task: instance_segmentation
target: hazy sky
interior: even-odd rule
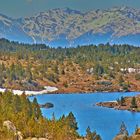
[[[85,11],[92,9],[104,9],[116,6],[127,6],[136,8],[140,8],[140,0],[0,0],[0,13],[5,14],[12,17],[18,17],[29,16],[42,11],[46,11],[49,9],[58,8],[62,8],[67,7],[78,10]]]

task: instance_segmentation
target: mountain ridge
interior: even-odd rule
[[[0,37],[6,38],[12,40],[27,43],[44,43],[48,45],[55,46],[72,46],[88,44],[95,44],[106,43],[108,42],[112,44],[127,44],[140,46],[140,40],[139,42],[140,34],[140,10],[128,7],[114,7],[114,8],[103,10],[91,10],[87,12],[82,12],[77,10],[73,10],[69,8],[60,8],[49,10],[45,12],[41,12],[29,17],[21,18],[14,19],[4,15],[0,14]]]

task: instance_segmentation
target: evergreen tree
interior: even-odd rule
[[[52,121],[54,121],[55,123],[56,120],[54,112],[53,111],[52,117]]]
[[[68,124],[72,129],[77,130],[78,128],[77,124],[76,119],[73,114],[71,111],[67,117]]]
[[[135,130],[135,134],[139,133],[138,132],[138,128],[139,129],[138,125],[136,125]]]
[[[128,132],[126,126],[124,122],[122,122],[120,127],[120,131],[119,134],[122,134],[128,136]]]
[[[122,95],[120,102],[120,105],[123,106],[125,106],[125,99]]]
[[[19,96],[17,95],[16,94],[13,98],[12,103],[13,105],[13,109],[15,113],[22,111],[21,110],[21,100]]]
[[[101,65],[97,64],[95,67],[95,73],[99,76],[103,74],[104,73],[104,69]]]
[[[131,105],[130,107],[133,108],[137,108],[137,104],[135,96],[132,98]]]
[[[92,133],[90,129],[90,128],[89,126],[86,130],[86,136],[87,140],[93,140],[92,137]]]
[[[101,140],[101,139],[100,135],[97,135],[96,132],[91,132],[90,128],[89,126],[86,130],[86,139],[89,140]]]
[[[33,101],[33,111],[35,119],[38,120],[41,116],[42,118],[42,114],[40,108],[40,107],[37,101],[37,98],[34,98]]]
[[[124,82],[124,80],[122,76],[122,75],[120,75],[119,80],[119,84],[121,87]]]
[[[28,64],[26,71],[27,75],[26,73],[28,82],[30,82],[31,83],[33,79],[33,78],[30,65]]]

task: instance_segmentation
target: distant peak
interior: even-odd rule
[[[119,7],[114,7],[109,10],[117,10],[126,11],[130,11],[137,10],[137,9],[127,6],[123,6]]]
[[[13,20],[12,18],[0,13],[0,17],[2,17],[6,19]]]
[[[67,8],[63,8],[63,11],[67,12],[65,13],[74,14],[82,14],[82,12],[77,10],[69,9],[71,8],[65,7]]]
[[[67,7],[63,8],[59,8],[51,9],[45,12],[50,12],[59,11],[57,12],[61,11],[68,14],[82,14],[82,12],[77,10],[72,9]]]

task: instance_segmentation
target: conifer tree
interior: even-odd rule
[[[137,104],[135,96],[132,98],[131,105],[130,107],[133,108],[137,108]]]
[[[125,100],[123,96],[122,96],[120,101],[120,105],[123,106],[125,105]]]
[[[41,116],[42,118],[42,115],[39,105],[37,101],[37,98],[34,98],[33,101],[33,111],[35,119],[38,120]]]
[[[69,125],[72,129],[77,130],[78,128],[77,124],[76,119],[71,111],[67,117],[67,120]]]
[[[123,134],[127,136],[128,136],[128,132],[126,126],[124,122],[122,122],[120,127],[120,131],[119,134]]]

